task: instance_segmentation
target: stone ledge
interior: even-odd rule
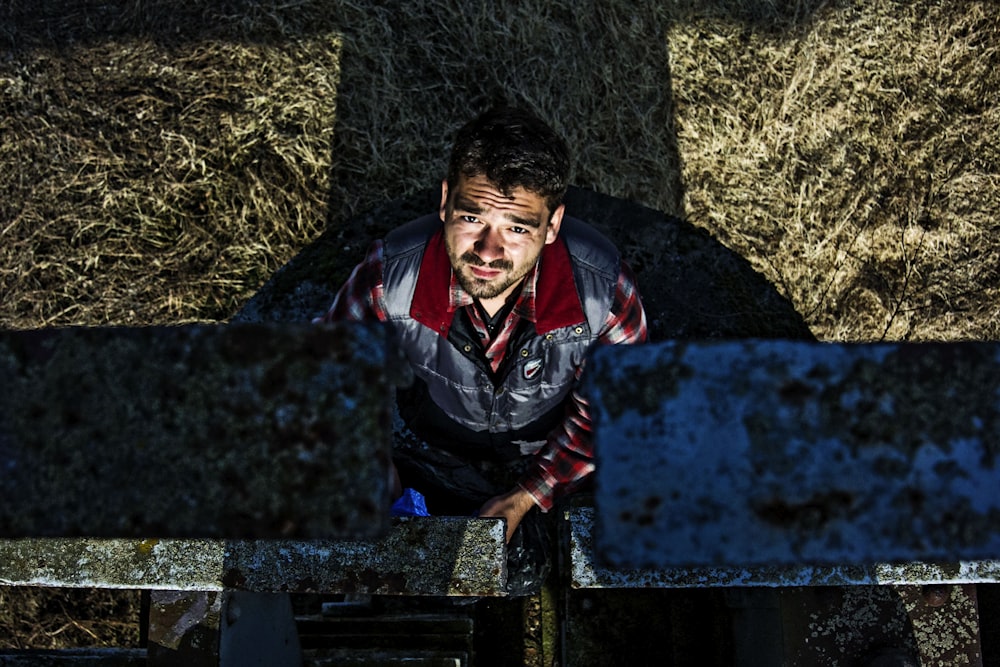
[[[593,533],[595,512],[593,508],[580,507],[567,511],[566,518],[570,533],[570,586],[575,589],[638,589],[661,588],[750,587],[775,587],[955,584],[1000,582],[1000,561],[968,561],[952,563],[881,563],[865,566],[710,567],[627,569],[603,567],[595,558]]]
[[[506,579],[506,551],[503,520],[454,517],[394,519],[388,535],[377,541],[339,540],[221,540],[33,538],[0,541],[0,584],[10,585],[211,591],[229,589],[265,592],[361,593],[386,595],[473,596],[502,596]]]

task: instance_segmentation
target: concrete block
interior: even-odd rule
[[[300,325],[181,326],[134,329],[81,328],[0,332],[0,529],[0,536],[173,537],[268,537],[301,538],[369,537],[381,534],[388,526],[388,471],[392,387],[384,332],[380,327],[348,324],[331,327]]]
[[[0,584],[63,587],[133,588],[184,591],[215,591],[227,589],[260,592],[362,593],[388,595],[479,596],[503,595],[506,578],[506,551],[503,520],[456,517],[395,518],[387,535],[379,540],[224,540],[32,538],[0,541]]]
[[[225,548],[225,542],[218,540],[54,538],[23,538],[19,539],[0,539],[0,584],[24,586],[141,589],[185,591],[204,591],[221,590]]]
[[[902,562],[994,560],[1000,558],[1000,475],[997,465],[1000,428],[1000,345],[987,343],[846,345],[796,342],[743,341],[691,343],[671,342],[632,347],[607,346],[593,354],[583,388],[594,409],[596,450],[597,554],[606,564],[628,568],[707,566],[847,565]]]
[[[799,565],[767,566],[712,566],[644,568],[619,568],[605,565],[596,558],[594,542],[594,508],[580,507],[568,511],[566,518],[569,524],[570,586],[574,589],[594,589],[761,588],[897,585],[904,586],[940,585],[1000,582],[1000,561],[967,561],[948,563],[879,563],[865,565],[821,566]]]
[[[459,517],[424,517],[394,520],[393,528],[385,538],[376,542],[360,541],[315,541],[291,545],[278,541],[227,542],[223,580],[228,586],[255,591],[307,591],[391,595],[480,596],[502,596],[506,579],[506,550],[503,522],[497,519],[474,519]]]

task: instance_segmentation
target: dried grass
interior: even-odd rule
[[[442,171],[450,134],[467,116],[501,96],[530,103],[565,133],[579,153],[574,182],[687,217],[748,258],[792,300],[821,339],[838,340],[996,338],[999,86],[998,19],[989,2],[852,2],[720,0],[635,7],[595,2],[526,2],[495,7],[447,0],[412,2],[183,2],[163,0],[69,3],[9,3],[0,36],[8,44],[0,68],[0,326],[23,327],[76,323],[136,324],[225,319],[277,267],[321,230],[379,203],[432,185]]]
[[[266,13],[241,41],[201,35],[202,22],[226,22],[219,14],[164,16],[159,23],[134,25],[143,3],[103,3],[89,13],[72,3],[49,3],[51,14],[26,10],[12,24],[18,31],[0,69],[0,131],[4,136],[0,158],[0,324],[10,327],[108,323],[141,324],[225,318],[244,296],[321,229],[326,206],[341,40],[336,32],[282,38],[282,23]],[[229,28],[248,30],[245,17],[232,17]],[[104,17],[103,31],[90,25]],[[141,14],[147,23],[159,13]]]
[[[134,648],[139,646],[139,593],[134,591],[121,591],[78,589],[13,588],[0,586],[0,649],[54,649],[78,647],[109,647]]]
[[[788,295],[819,338],[830,340],[998,339],[997,298],[1000,293],[998,208],[1000,204],[1000,53],[1000,18],[990,2],[937,3],[933,2],[843,3],[818,6],[806,23],[789,23],[777,18],[770,25],[750,27],[704,18],[674,25],[669,36],[686,214],[746,257]]]
[[[353,2],[231,2],[224,11],[207,2],[92,2],[83,6],[51,0],[40,9],[16,2],[8,12],[10,56],[0,67],[5,143],[0,155],[0,217],[0,325],[12,327],[114,323],[137,324],[224,319],[277,267],[318,232],[326,218],[336,222],[392,197],[432,186],[442,172],[450,135],[470,114],[502,96],[530,103],[562,129],[579,149],[578,183],[646,201],[658,194],[678,203],[676,151],[669,131],[669,78],[662,11],[633,14],[598,3],[527,2],[499,10],[452,1],[398,2],[380,6]],[[666,150],[650,150],[649,137],[658,137]]]

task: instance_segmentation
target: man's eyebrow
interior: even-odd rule
[[[456,199],[455,204],[455,209],[470,213],[479,214],[483,212],[482,208],[472,200],[459,195]]]
[[[460,211],[473,214],[482,214],[485,209],[472,200],[459,195],[456,198],[454,207],[456,211]],[[536,229],[541,228],[541,223],[536,219],[520,216],[515,213],[507,212],[503,214],[506,219],[520,226],[530,227]]]
[[[539,221],[535,219],[522,217],[512,213],[509,213],[504,216],[509,220],[521,226],[531,227],[537,229],[541,227],[541,225]]]

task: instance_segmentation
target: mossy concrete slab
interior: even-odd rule
[[[385,335],[381,327],[346,324],[333,327],[241,325],[159,327],[138,329],[86,328],[0,332],[0,471],[0,537],[259,537],[318,538],[379,536],[388,526],[388,472],[392,382]]]
[[[220,540],[69,538],[23,538],[18,539],[0,539],[0,585],[88,588],[155,589],[185,591],[221,590],[226,545]]]
[[[594,548],[594,508],[579,507],[567,511],[566,520],[569,524],[569,548],[570,586],[575,589],[617,589],[763,587],[779,588],[814,586],[855,586],[894,585],[909,586],[1000,582],[1000,561],[968,561],[952,563],[877,563],[868,565],[818,566],[795,565],[743,567],[625,568],[608,567],[598,561]]]
[[[506,578],[506,548],[503,520],[456,517],[419,517],[397,519],[386,537],[378,541],[319,541],[290,544],[279,541],[227,542],[224,581],[228,586],[255,591],[329,592],[388,595],[481,596],[503,595]]]
[[[216,540],[33,538],[0,540],[0,584],[60,587],[115,588],[187,591],[240,590],[261,592],[363,593],[385,595],[479,596],[503,595],[506,576],[505,528],[502,520],[456,517],[394,518],[388,534],[377,540]]]
[[[16,649],[0,650],[0,666],[5,667],[148,667],[147,651],[143,649],[101,648],[77,648],[73,649],[34,650]]]
[[[623,567],[858,565],[889,562],[992,560],[1000,558],[1000,443],[1000,345],[987,343],[848,345],[780,341],[661,343],[642,347],[607,346],[594,353],[583,382],[595,414],[597,553],[608,564]]]

